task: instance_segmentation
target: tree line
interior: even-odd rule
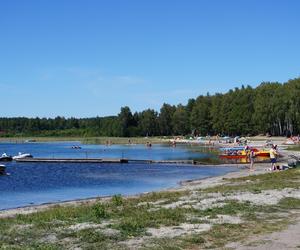
[[[85,137],[94,136],[113,136],[117,137],[148,136],[161,136],[188,135],[201,136],[218,134],[223,135],[249,135],[264,134],[268,133],[272,135],[296,135],[300,133],[300,78],[296,78],[285,83],[271,82],[264,82],[255,88],[248,86],[229,90],[227,93],[217,93],[213,95],[208,94],[199,96],[195,99],[189,99],[186,105],[179,104],[177,105],[163,104],[159,112],[152,109],[147,109],[141,112],[132,113],[129,107],[121,107],[120,113],[116,116],[87,118],[65,118],[59,116],[55,118],[27,118],[23,117],[9,118],[0,118],[0,136],[81,136]]]

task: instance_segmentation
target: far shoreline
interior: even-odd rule
[[[84,137],[83,136],[35,136],[20,136],[4,137],[0,137],[0,142],[27,142],[25,141],[34,142],[40,142],[63,141],[79,141],[83,143],[88,142],[94,142],[98,144],[106,144],[106,142],[111,142],[115,144],[126,144],[130,143],[137,144],[142,144],[147,142],[156,143],[167,143],[171,141],[175,141],[178,143],[185,143],[192,142],[190,143],[209,144],[207,143],[210,139],[212,143],[217,143],[217,137],[215,136],[202,137],[203,140],[192,139],[187,139],[186,140],[187,136],[176,135],[168,136],[164,136],[126,137],[99,136]],[[281,136],[270,136],[256,135],[254,136],[248,136],[244,137],[250,140],[250,142],[258,142],[262,143],[268,140],[272,140],[276,144],[280,144],[286,141],[287,137]],[[228,145],[232,145],[235,143],[224,143]],[[219,140],[223,139],[220,136]]]

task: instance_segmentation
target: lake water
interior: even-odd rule
[[[30,153],[35,157],[68,158],[118,158],[139,159],[148,160],[146,159],[159,160],[164,160],[166,159],[171,160],[184,159],[207,158],[213,156],[208,153],[191,151],[191,148],[179,144],[177,147],[170,147],[166,145],[153,145],[151,148],[141,144],[135,145],[114,145],[108,146],[104,145],[82,144],[79,142],[48,142],[46,143],[0,143],[0,155],[4,152],[10,155],[16,155],[20,152],[26,153]],[[72,146],[80,146],[82,149],[72,149]]]
[[[210,168],[208,167],[196,167],[188,165],[144,164],[68,164],[46,163],[21,163],[12,162],[4,164],[7,166],[6,172],[10,174],[5,176],[0,176],[0,210],[5,209],[45,203],[112,195],[117,194],[128,195],[164,189],[177,186],[181,180],[196,179],[220,175],[235,170],[235,168],[225,167]],[[22,144],[4,143],[0,143],[0,153],[5,152],[14,156],[19,152],[30,153],[37,157],[44,157],[79,158],[90,157],[144,159],[153,159],[157,160],[206,158],[210,155],[206,153],[192,152],[189,148],[183,147],[172,148],[161,145],[155,145],[150,149],[142,145],[127,146],[115,145],[107,147],[102,145],[81,145],[80,143],[68,142],[57,142],[53,143],[26,143]],[[74,145],[80,145],[83,149],[70,149]]]

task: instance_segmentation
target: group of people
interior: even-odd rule
[[[271,170],[277,170],[279,169],[276,165],[278,155],[277,146],[278,145],[272,145],[272,146],[269,152],[271,164]],[[249,159],[250,165],[249,169],[250,171],[254,171],[254,160],[256,156],[254,151],[253,148],[249,148],[247,145],[245,148],[245,150]]]
[[[278,170],[278,166],[276,166],[277,158],[278,156],[277,145],[272,145],[272,149],[271,147],[269,154],[270,152],[271,169],[272,170]],[[249,159],[250,165],[249,169],[250,171],[254,171],[254,160],[256,156],[254,150],[246,145],[245,150]]]

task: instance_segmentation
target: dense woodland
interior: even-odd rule
[[[283,84],[276,82],[264,82],[255,88],[248,86],[234,89],[224,94],[218,93],[214,95],[201,95],[194,99],[189,99],[187,105],[178,104],[177,106],[164,103],[161,108],[159,114],[156,110],[148,109],[141,112],[132,113],[129,107],[122,107],[118,116],[87,118],[78,119],[72,118],[57,117],[53,119],[45,118],[0,118],[0,136],[81,136],[85,137],[90,136],[119,136],[123,137],[140,136],[144,136],[199,135],[212,135],[216,134],[225,135],[249,135],[264,134],[268,133],[272,135],[296,135],[300,133],[300,77],[289,81]]]

